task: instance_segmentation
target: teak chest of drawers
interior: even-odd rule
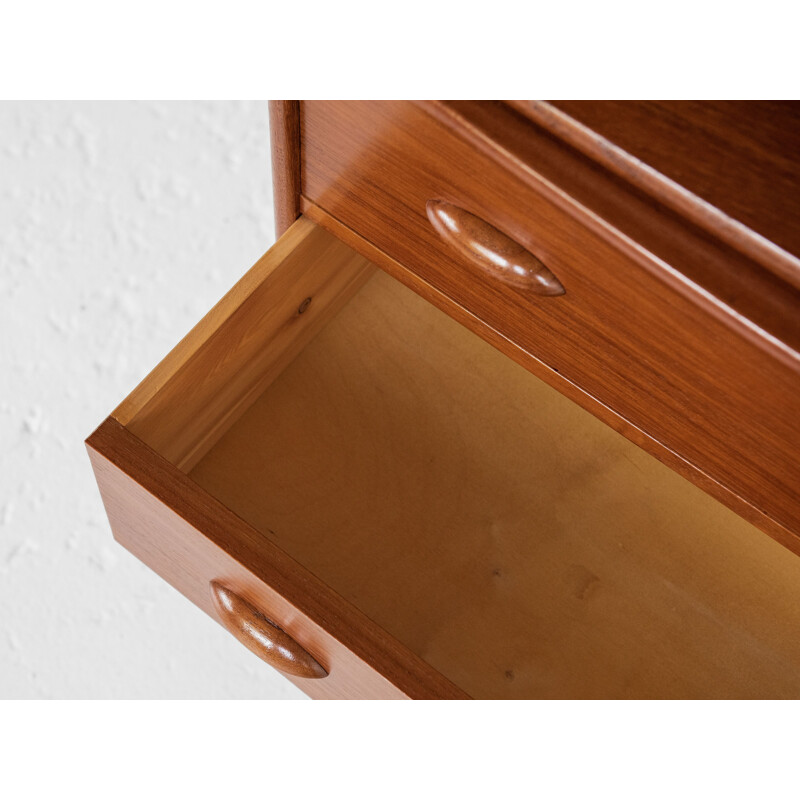
[[[279,240],[86,441],[115,538],[311,696],[323,698],[463,698],[800,697],[800,230],[800,109],[792,103],[284,102],[270,107]]]

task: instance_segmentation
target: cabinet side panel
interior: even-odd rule
[[[274,203],[276,238],[281,236],[300,215],[300,101],[283,100],[269,102]]]

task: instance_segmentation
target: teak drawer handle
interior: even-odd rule
[[[429,200],[427,204],[427,214],[430,221],[443,240],[482,269],[510,286],[531,291],[542,296],[556,296],[565,294],[565,290],[561,283],[545,265],[524,247],[485,221],[459,207],[441,200]]]
[[[252,605],[217,581],[211,581],[210,586],[215,607],[225,628],[244,645],[267,663],[282,672],[302,678],[325,678],[328,673],[313,657],[286,633],[271,622]]]

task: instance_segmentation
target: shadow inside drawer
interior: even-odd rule
[[[800,695],[800,559],[388,276],[378,271],[191,469],[192,478],[468,693],[486,698],[699,697],[796,697]]]

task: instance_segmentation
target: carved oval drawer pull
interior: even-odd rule
[[[245,646],[269,664],[282,672],[304,678],[325,678],[328,673],[314,658],[285,632],[276,626],[251,604],[218,582],[213,580],[210,585],[215,607],[225,628]]]
[[[557,296],[565,293],[564,287],[548,268],[523,246],[485,221],[459,207],[441,200],[429,200],[427,204],[427,214],[430,221],[443,240],[484,270],[510,286],[531,291],[542,296]]]

